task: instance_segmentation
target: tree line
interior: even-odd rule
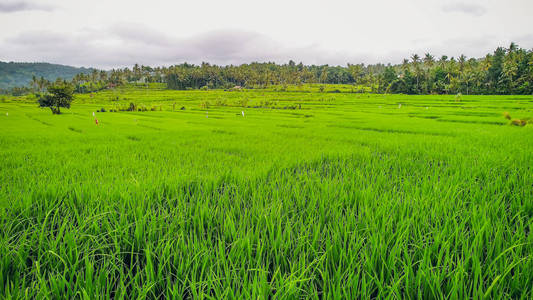
[[[382,75],[382,79],[387,87],[386,91],[393,93],[420,94],[533,94],[533,51],[519,48],[516,44],[512,43],[508,48],[499,47],[492,54],[488,54],[482,59],[469,58],[461,54],[457,59],[443,56],[437,60],[430,54],[425,54],[422,58],[415,53],[410,59],[405,59],[401,65],[394,67],[387,67]]]
[[[480,59],[468,58],[463,54],[457,58],[444,56],[437,59],[428,52],[422,57],[415,53],[408,59],[404,59],[401,65],[377,65],[349,64],[345,67],[337,66],[307,66],[291,61],[287,64],[279,65],[272,63],[255,63],[238,66],[215,66],[205,63],[199,66],[184,64],[171,67],[166,70],[166,81],[170,89],[180,89],[208,87],[218,88],[236,85],[251,87],[261,87],[276,85],[313,83],[324,84],[353,84],[369,86],[374,93],[434,94],[533,94],[533,51],[520,48],[513,43],[507,48],[499,47],[492,53]]]
[[[444,56],[437,58],[428,53],[422,56],[414,54],[408,59],[404,59],[403,63],[395,65],[373,64],[375,65],[350,64],[346,66],[312,65],[297,64],[292,60],[285,64],[277,64],[272,62],[222,66],[205,63],[198,65],[185,63],[168,67],[151,67],[136,64],[133,68],[114,69],[110,71],[101,71],[93,69],[89,72],[76,74],[70,81],[76,93],[88,93],[129,83],[166,83],[168,88],[176,90],[230,88],[237,86],[249,88],[263,88],[275,85],[329,84],[349,84],[367,86],[374,93],[431,94],[533,94],[533,51],[520,48],[514,42],[507,48],[501,47],[481,58],[468,58],[462,55],[457,58]],[[21,92],[30,91],[42,91],[51,84],[48,80],[34,76],[29,87],[21,88]]]

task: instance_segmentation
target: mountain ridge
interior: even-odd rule
[[[28,86],[35,75],[38,78],[42,77],[47,80],[53,81],[60,77],[67,80],[71,80],[76,74],[82,73],[87,74],[92,72],[95,68],[75,67],[66,65],[43,62],[8,62],[0,61],[0,89],[7,89],[17,87]]]

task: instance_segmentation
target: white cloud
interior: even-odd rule
[[[90,30],[69,34],[46,31],[29,31],[7,39],[3,46],[0,42],[0,47],[8,50],[4,53],[12,57],[17,56],[22,61],[43,61],[81,66],[93,66],[107,68],[122,66],[130,66],[136,63],[155,65],[170,65],[184,62],[199,63],[205,61],[217,64],[239,64],[245,62],[262,61],[274,61],[280,63],[286,62],[291,59],[311,64],[346,64],[347,60],[358,62],[368,58],[362,55],[356,56],[346,53],[335,53],[324,50],[316,45],[310,45],[303,47],[288,47],[264,35],[255,32],[238,30],[224,30],[212,31],[183,38],[174,38],[167,36],[163,33],[137,24],[117,24],[109,28],[98,30]]]
[[[477,4],[473,4],[458,2],[454,3],[452,3],[442,6],[442,8],[444,12],[453,13],[462,13],[475,16],[480,16],[484,15],[487,11],[487,10],[484,6]]]
[[[531,36],[533,3],[529,0],[508,0],[504,2],[493,0],[378,0],[371,1],[330,0],[326,3],[318,0],[272,0],[267,3],[259,0],[236,0],[218,1],[212,0],[182,1],[153,0],[149,2],[137,0],[103,0],[81,1],[39,0],[39,6],[56,8],[50,12],[31,11],[20,13],[4,13],[0,19],[0,61],[46,61],[80,66],[113,67],[130,66],[134,63],[153,65],[169,65],[186,61],[196,63],[204,61],[220,64],[236,64],[258,61],[286,62],[290,59],[310,64],[331,64],[391,62],[396,64],[413,53],[429,52],[439,55],[457,56],[463,53],[471,57],[483,56],[499,45],[506,46],[511,40],[526,48],[533,47]]]
[[[3,3],[0,3],[0,13],[11,13],[25,11],[51,11],[55,8],[53,6],[40,4],[24,1],[7,1]]]

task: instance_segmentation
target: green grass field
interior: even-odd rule
[[[318,87],[236,91],[169,91],[155,84],[149,88],[132,87],[77,96],[71,109],[58,116],[38,107],[30,97],[4,99],[0,106],[0,298],[114,298],[118,299],[191,298],[293,299],[298,298],[420,298],[429,299],[502,298],[531,299],[533,295],[533,138],[533,125],[511,126],[502,114],[508,111],[513,118],[533,118],[533,96],[464,96],[457,102],[454,96],[379,95],[347,93],[347,86],[318,92]],[[103,107],[107,110],[128,106],[131,101],[149,110],[142,112],[95,112],[100,124],[96,127],[92,113]]]

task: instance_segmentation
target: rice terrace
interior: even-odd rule
[[[128,68],[102,42],[103,55],[88,55],[82,63],[54,47],[52,52],[7,52],[0,60],[47,60],[96,67],[79,67],[48,63],[0,62],[0,299],[533,299],[533,49],[522,48],[514,42],[476,57],[412,54],[402,62],[343,64],[249,61],[216,63],[232,52],[224,48],[216,55],[206,51],[209,37],[229,49],[233,35],[219,32],[201,39],[167,40],[156,46],[198,44],[199,58],[214,59],[214,63],[179,63],[187,58],[193,62],[197,56],[172,56],[174,63],[131,64]],[[29,19],[28,3],[0,5],[0,13]],[[58,15],[72,3],[53,7],[37,6],[30,13]],[[116,40],[134,48],[122,49],[125,59],[155,55],[137,50],[126,40]],[[163,58],[164,50],[147,47]]]

